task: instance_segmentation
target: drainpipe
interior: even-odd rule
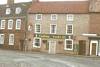
[[[99,56],[99,46],[100,42],[99,44],[100,40],[98,40],[98,45],[97,56]]]

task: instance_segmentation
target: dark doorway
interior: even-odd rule
[[[86,41],[84,40],[80,40],[79,43],[79,55],[85,55],[86,53]]]
[[[23,51],[24,49],[24,40],[20,40],[20,50]]]

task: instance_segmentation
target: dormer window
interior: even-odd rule
[[[7,7],[6,12],[7,15],[11,13],[11,9],[9,7],[8,9]]]
[[[16,14],[20,14],[21,12],[21,8],[19,7],[17,7],[15,12]]]

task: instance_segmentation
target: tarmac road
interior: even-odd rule
[[[0,50],[0,67],[100,67],[100,59],[99,57],[95,58],[97,57],[93,58],[94,57],[90,58],[92,57],[78,57],[72,56],[58,55],[52,55],[41,53],[30,53],[14,51]]]

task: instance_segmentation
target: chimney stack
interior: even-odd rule
[[[7,4],[9,5],[14,4],[14,0],[7,0]]]

